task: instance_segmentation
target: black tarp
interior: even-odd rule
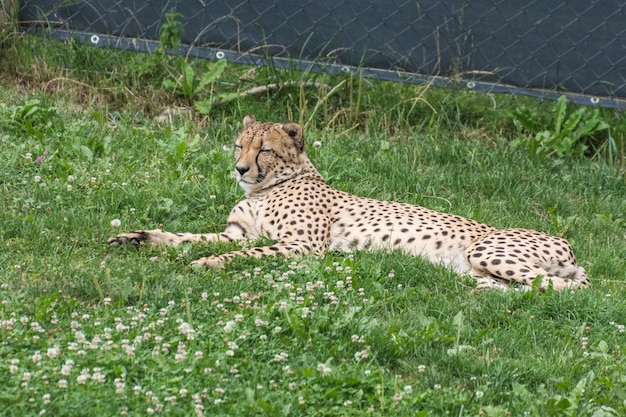
[[[168,11],[182,14],[183,44],[292,59],[447,77],[452,79],[475,80],[526,88],[565,91],[600,97],[626,98],[626,2],[610,0],[523,0],[515,1],[495,0],[485,1],[441,0],[412,1],[394,0],[278,0],[230,1],[176,0],[170,1],[108,0],[78,0],[63,2],[44,0],[25,0],[19,16],[23,22],[38,22],[49,27],[78,32],[96,33],[119,37],[158,40],[158,31]]]

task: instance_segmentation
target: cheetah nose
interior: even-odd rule
[[[244,166],[236,166],[236,170],[238,171],[240,175],[244,175],[245,173],[249,171],[249,168]]]

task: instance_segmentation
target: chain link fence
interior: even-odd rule
[[[361,71],[364,76],[379,79],[536,96],[542,98],[555,98],[565,94],[574,103],[626,108],[626,3],[618,0],[500,0],[478,1],[456,0],[259,0],[251,1],[171,0],[67,0],[62,2],[47,0],[23,0],[19,10],[20,26],[26,31],[44,28],[54,37],[61,40],[73,38],[97,46],[142,51],[154,51],[159,44],[159,29],[165,22],[167,13],[178,13],[182,26],[182,44],[175,53],[211,59],[226,59],[230,62],[257,65],[271,64],[277,67],[335,73]]]

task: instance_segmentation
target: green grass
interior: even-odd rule
[[[86,415],[262,415],[605,416],[625,414],[624,370],[626,310],[626,186],[620,161],[598,151],[589,158],[534,158],[524,149],[509,146],[518,133],[507,114],[519,99],[495,97],[503,105],[493,106],[491,98],[473,94],[353,79],[315,78],[334,85],[346,79],[341,91],[329,96],[327,90],[290,88],[234,100],[206,116],[182,117],[160,126],[150,118],[179,97],[160,86],[168,66],[145,74],[136,68],[145,57],[129,54],[118,71],[88,72],[89,68],[119,61],[119,53],[41,41],[51,57],[21,47],[9,52],[15,84],[1,84],[0,121],[0,204],[0,339],[1,415]],[[230,210],[243,194],[232,180],[232,142],[246,113],[255,113],[260,120],[310,120],[307,138],[310,157],[332,186],[363,196],[407,202],[468,217],[499,227],[533,228],[568,238],[594,286],[576,292],[497,292],[472,294],[473,282],[446,269],[399,253],[330,253],[323,259],[236,260],[224,270],[198,271],[186,265],[195,258],[234,249],[236,244],[190,245],[179,248],[109,248],[104,241],[121,230],[162,227],[174,231],[220,231]],[[303,76],[259,68],[257,82]],[[619,113],[606,113],[618,142],[624,121]],[[67,53],[76,56],[71,72],[65,70],[54,60]],[[248,68],[229,67],[223,81],[236,81]],[[49,82],[61,74],[68,90],[51,89]],[[42,72],[34,75],[26,70],[36,63]],[[121,228],[110,225],[113,219],[121,220]]]

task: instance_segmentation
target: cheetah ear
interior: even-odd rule
[[[283,124],[283,129],[294,141],[299,153],[301,153],[304,149],[304,144],[303,131],[302,127],[298,124],[293,122]]]
[[[246,115],[243,120],[243,127],[246,128],[251,125],[257,122],[257,120],[254,115],[248,114],[250,115]]]

